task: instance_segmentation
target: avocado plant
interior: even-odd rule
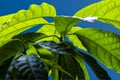
[[[83,28],[80,26],[76,26],[76,24],[85,21],[90,23],[94,23],[96,20],[107,24],[110,24],[119,29],[120,29],[120,17],[119,19],[120,14],[119,10],[120,2],[119,0],[104,0],[92,4],[85,7],[77,12],[72,16],[62,16],[56,15],[56,11],[54,7],[54,6],[44,2],[40,5],[32,4],[28,10],[21,10],[15,13],[3,16],[0,17],[0,79],[11,80],[48,80],[49,76],[52,76],[52,80],[90,80],[89,76],[88,71],[85,64],[88,64],[92,70],[99,80],[111,80],[111,78],[105,70],[99,65],[98,61],[100,62],[107,67],[107,68],[112,69],[119,73],[120,73],[120,64],[119,66],[120,60],[120,35],[110,31],[102,30],[97,28]],[[41,26],[37,31],[31,32],[25,32],[28,30],[36,26]],[[49,18],[54,20],[53,21],[49,21],[48,17]]]

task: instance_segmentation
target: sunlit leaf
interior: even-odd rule
[[[70,32],[69,32],[67,36],[71,42],[73,42],[74,45],[81,49],[85,50],[87,49],[83,46],[81,42],[75,34],[73,34],[74,32],[81,29],[80,27],[73,27]]]
[[[63,36],[65,36],[72,28],[76,23],[80,21],[78,18],[75,18],[63,16],[59,16],[55,17],[55,27],[58,32]]]
[[[10,15],[0,16],[0,30],[4,29],[4,25],[5,27],[11,20],[14,15],[15,14],[8,14]]]
[[[118,0],[102,0],[104,1],[97,2],[87,6],[87,7],[84,8],[78,11],[75,15],[75,16],[79,17],[83,17],[94,16],[98,17],[98,20],[106,23],[114,25],[115,27],[120,29],[120,18],[119,14],[120,16],[120,11],[119,7],[120,5],[120,1]]]
[[[60,35],[56,30],[54,24],[53,22],[51,25],[45,25],[40,28],[37,32],[38,32],[48,35],[46,36],[50,36],[39,41],[52,41],[59,42],[59,38],[55,38],[57,37],[55,36],[60,37]]]
[[[99,29],[85,28],[86,29],[82,29],[75,32],[75,33],[78,37],[82,43],[86,48],[88,51],[89,52],[96,58],[109,68],[113,69],[118,72],[120,73],[120,64],[119,66],[120,60],[120,53],[119,55],[120,49],[120,36],[116,34],[111,32],[105,31]]]
[[[45,17],[52,17],[56,16],[56,12],[54,7],[53,6],[46,3],[42,3],[39,7],[39,5],[32,4],[28,10],[21,10],[17,12],[17,13],[13,15],[11,20],[6,25],[1,27],[0,32],[1,36],[0,34],[0,46],[4,45],[6,43],[10,40],[10,38],[17,34],[19,34],[19,33],[31,28],[34,26],[41,24],[47,24],[48,22],[44,19],[42,18]],[[2,28],[3,27],[5,28]]]

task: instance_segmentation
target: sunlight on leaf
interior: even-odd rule
[[[69,32],[67,36],[71,42],[73,42],[74,45],[81,49],[86,50],[86,49],[82,44],[81,42],[75,34],[72,34],[78,30],[82,30],[81,29],[80,27],[73,27],[70,32]]]
[[[40,41],[52,41],[59,42],[59,39],[54,36],[55,35],[59,37],[60,37],[60,35],[56,30],[54,24],[53,22],[51,25],[45,25],[40,28],[37,32],[38,32],[48,35],[46,36],[50,36],[41,40]],[[39,42],[39,41],[38,41],[38,42]]]
[[[4,26],[4,29],[0,29],[0,35],[1,33],[0,38],[0,46],[4,45],[2,44],[9,42],[6,40],[10,40],[10,38],[17,34],[19,34],[19,33],[31,28],[34,26],[41,24],[47,24],[48,22],[44,19],[42,18],[45,17],[52,17],[56,16],[56,12],[54,7],[53,6],[46,3],[42,3],[39,7],[39,5],[32,4],[28,10],[21,10],[17,12],[17,13],[13,15],[11,20]]]
[[[91,54],[101,62],[109,68],[113,69],[118,72],[120,73],[120,64],[119,66],[120,60],[120,53],[119,55],[120,49],[120,36],[112,32],[105,31],[98,29],[86,28],[75,32],[75,33],[78,37],[82,43]]]
[[[120,18],[119,14],[120,16],[120,11],[119,7],[120,5],[120,1],[118,0],[105,0],[103,1],[97,2],[90,5],[78,11],[75,15],[75,16],[79,17],[83,17],[94,16],[98,17],[98,20],[106,23],[111,24],[117,28],[120,29]]]
[[[76,23],[80,21],[80,19],[79,18],[75,18],[63,16],[58,16],[56,17],[55,18],[55,27],[58,32],[63,36],[65,36],[72,28]]]

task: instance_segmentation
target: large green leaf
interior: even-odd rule
[[[81,41],[84,46],[85,46],[88,51],[89,52],[96,58],[109,68],[113,69],[118,72],[120,73],[120,64],[119,66],[120,60],[120,53],[119,55],[120,49],[120,36],[114,33],[110,32],[97,29],[87,28],[83,29],[82,29],[75,32],[75,33]]]
[[[120,5],[120,1],[118,0],[106,0],[98,2],[97,2],[90,5],[78,11],[75,15],[76,16],[81,18],[82,17],[94,16],[98,17],[98,20],[103,22],[111,24],[115,26],[120,29],[120,15],[119,17],[120,13],[119,7]]]
[[[105,80],[110,80],[110,78],[107,73],[97,62],[92,56],[89,56],[89,55],[79,51],[79,52],[82,57],[84,61],[85,59],[85,61],[91,68],[94,72],[97,77],[101,80],[107,79]]]
[[[56,16],[56,12],[54,7],[46,3],[41,3],[43,4],[39,6],[39,5],[32,4],[28,10],[22,10],[18,11],[15,15],[14,13],[14,17],[13,15],[12,18],[6,25],[1,27],[0,32],[1,36],[0,34],[0,46],[4,45],[6,43],[10,40],[10,38],[17,34],[26,30],[34,26],[41,24],[47,24],[48,22],[44,19],[42,18],[45,17],[52,17]],[[5,28],[2,28],[3,27]]]
[[[80,19],[79,18],[75,18],[63,16],[58,16],[56,17],[55,18],[55,27],[58,32],[63,36],[65,36],[72,28],[76,23],[80,21]]]
[[[32,54],[28,55],[26,55],[22,56],[15,60],[15,61],[14,65],[12,65],[9,67],[13,66],[15,66],[13,67],[17,70],[17,74],[13,75],[11,74],[13,70],[10,70],[10,68],[7,74],[8,75],[12,76],[11,77],[7,77],[6,75],[6,80],[13,78],[12,77],[17,75],[18,76],[20,77],[17,79],[29,79],[27,80],[32,79],[36,79],[34,80],[41,79],[46,79],[47,80],[48,78],[48,72],[47,72],[45,67],[43,63],[36,55]]]
[[[81,29],[80,27],[73,27],[70,32],[69,32],[67,36],[71,42],[73,42],[74,45],[81,49],[85,50],[87,49],[83,46],[81,42],[75,34],[73,34],[74,32]]]

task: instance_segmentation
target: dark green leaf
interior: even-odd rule
[[[84,52],[79,52],[81,56],[82,54],[82,57],[88,65],[89,65],[96,75],[100,80],[111,80],[109,76],[105,70],[99,65],[95,59],[87,54],[83,53]]]
[[[58,43],[47,41],[43,41],[45,42],[39,42],[38,45],[49,50],[54,53],[59,54],[63,54],[70,53],[71,54],[75,52],[71,49],[71,47],[67,45],[63,42]]]
[[[25,55],[18,58],[15,63],[15,68],[17,69],[18,73],[18,74],[20,77],[20,79],[35,79],[33,80],[46,79],[47,80],[48,78],[48,74],[46,69],[42,62],[36,55],[32,54],[28,55]]]
[[[23,40],[29,42],[34,42],[46,37],[46,35],[42,33],[38,33],[30,32],[31,33],[19,34],[17,35],[12,38],[12,39],[16,39]]]
[[[0,79],[4,79],[5,76],[7,72],[7,68],[8,69],[11,62],[13,58],[13,56],[10,57],[10,58],[3,62],[4,63],[0,65]]]
[[[15,66],[16,56],[13,58],[12,59],[11,64],[7,67],[9,67],[8,70],[6,68],[7,71],[5,76],[5,80],[12,80],[13,76],[14,76],[15,79],[15,75],[17,77],[16,75],[18,75],[14,73],[17,72],[15,70]]]
[[[14,56],[18,51],[23,50],[24,50],[23,47],[22,42],[18,40],[12,40],[12,41],[8,43],[1,47],[0,48],[0,64],[4,61],[11,57],[12,56]]]
[[[63,55],[61,55],[61,63],[60,63],[62,68],[73,76],[74,80],[76,76],[76,70],[73,59],[72,59],[71,55],[67,54],[69,55],[65,54]],[[67,79],[71,80],[71,76],[70,78],[69,76],[64,74],[65,73],[61,73],[62,75],[60,76],[64,79],[63,80]]]
[[[24,50],[22,39],[24,41],[24,45],[28,46],[29,42],[34,42],[43,38],[47,36],[42,33],[27,33],[25,34],[21,34],[14,36],[12,41],[9,42],[1,47],[0,48],[0,55],[1,53],[0,60],[0,64],[3,60],[4,61],[11,56],[15,55],[18,51],[20,51]]]
[[[83,71],[81,68],[81,67],[78,63],[71,55],[65,54],[63,56],[62,54],[61,60],[61,64],[62,68],[73,76],[73,78],[72,78],[68,76],[63,73],[62,74],[62,79],[65,80],[69,80],[67,79],[72,80],[74,79],[75,80],[77,75],[79,79],[77,80],[84,80],[85,79]]]

